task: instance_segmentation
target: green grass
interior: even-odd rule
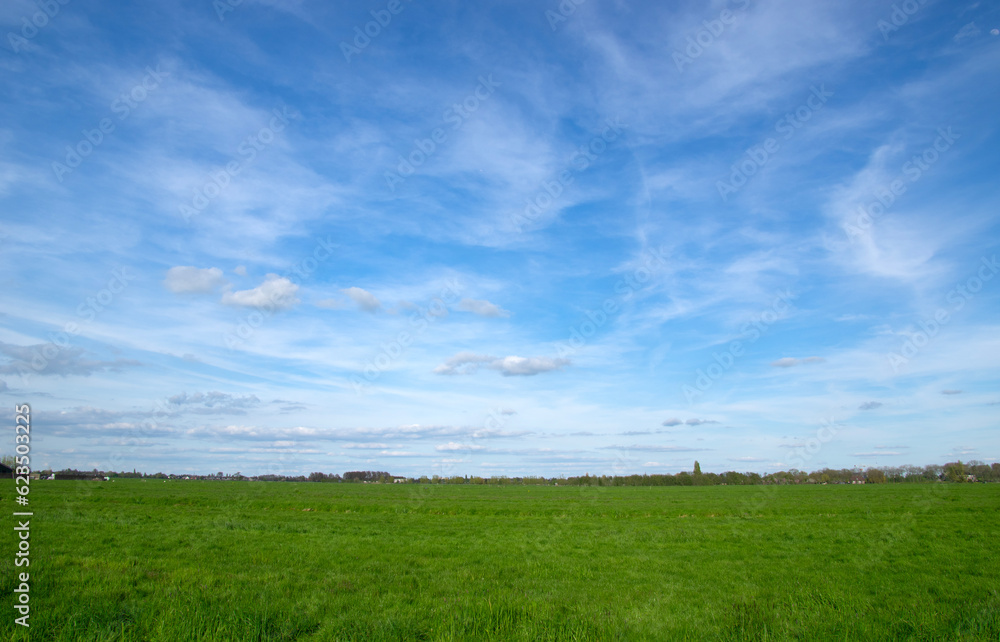
[[[1000,640],[1000,485],[697,487],[436,486],[119,480],[110,482],[33,482],[31,489],[31,640],[806,640]],[[13,621],[15,535],[9,525],[0,536],[3,600],[0,639],[30,639]],[[12,520],[13,482],[0,482],[0,506]]]

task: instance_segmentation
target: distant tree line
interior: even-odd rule
[[[976,461],[965,463],[959,461],[943,465],[854,468],[836,469],[826,468],[811,472],[794,469],[766,474],[747,472],[703,473],[697,461],[692,472],[683,471],[676,474],[591,475],[551,478],[533,476],[523,477],[492,476],[487,478],[476,476],[428,477],[406,480],[412,483],[438,484],[551,485],[596,486],[680,486],[747,485],[818,484],[965,482],[1000,482],[1000,462],[990,465]]]
[[[344,481],[351,482],[393,482],[393,477],[390,473],[382,471],[350,471],[344,473],[343,477]]]
[[[274,475],[245,476],[238,472],[230,474],[183,475],[156,473],[101,471],[81,471],[74,469],[34,471],[46,478],[54,473],[57,479],[95,479],[112,478],[225,480],[230,481],[273,481],[351,483],[392,483],[396,481],[423,484],[558,485],[589,486],[684,486],[817,484],[968,482],[1000,482],[1000,463],[987,464],[980,461],[953,462],[942,465],[854,468],[835,469],[825,468],[810,473],[794,469],[764,474],[749,472],[704,473],[696,460],[692,472],[683,471],[675,474],[590,475],[550,478],[539,476],[510,477],[504,476],[421,476],[417,478],[398,478],[385,471],[347,471],[343,475],[319,472],[296,476]]]

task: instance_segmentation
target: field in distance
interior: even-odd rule
[[[114,482],[35,481],[31,487],[31,640],[643,640],[1000,640],[1000,484],[930,484],[835,486],[589,487],[285,483],[118,480]],[[8,527],[0,533],[3,600],[0,639],[29,639],[22,627],[14,626],[15,533]],[[13,481],[0,482],[0,509],[15,511]]]

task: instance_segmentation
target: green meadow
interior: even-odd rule
[[[31,484],[30,629],[14,625],[15,552],[13,482],[5,479],[0,485],[8,525],[0,536],[3,597],[0,639],[25,640],[823,640],[1000,640],[1000,484],[952,484],[663,487],[601,487],[160,481],[120,480],[113,482],[36,481]]]

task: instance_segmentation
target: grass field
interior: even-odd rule
[[[31,640],[596,640],[600,639],[841,640],[1000,640],[1000,484],[927,485],[659,487],[443,486],[118,480],[114,482],[33,482],[31,489]],[[7,526],[0,537],[4,603],[0,639],[30,639],[14,622],[14,532]],[[1,504],[12,522],[14,483],[0,482]]]

